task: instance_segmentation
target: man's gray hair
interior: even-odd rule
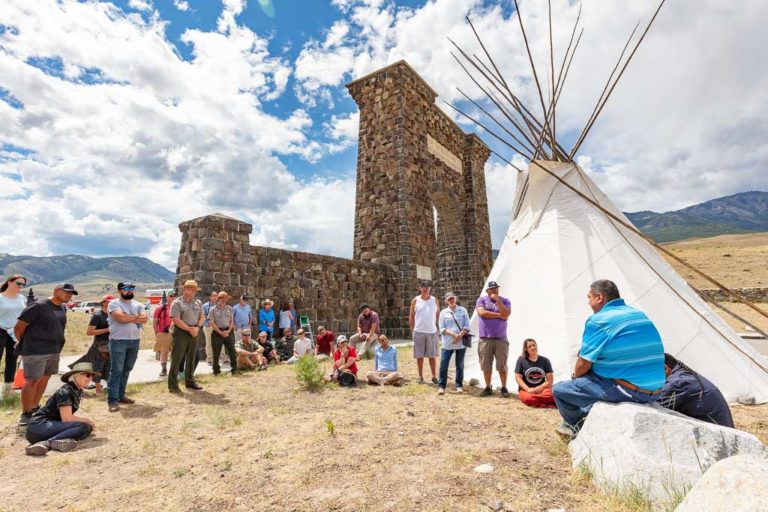
[[[602,294],[606,303],[616,299],[620,298],[619,290],[615,283],[609,280],[597,280],[590,285],[590,290],[595,294]]]

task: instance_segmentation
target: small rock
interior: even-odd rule
[[[416,414],[411,411],[407,411],[407,416],[414,417],[415,415]]]
[[[503,507],[503,502],[498,500],[482,500],[481,503],[482,504],[486,506],[490,509],[496,512],[500,511]]]
[[[480,473],[490,473],[494,471],[494,467],[490,464],[482,464],[475,467],[473,471]]]
[[[476,378],[471,378],[469,381],[469,385],[471,386],[475,386],[479,385],[479,380]]]

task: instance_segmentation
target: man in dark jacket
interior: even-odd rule
[[[727,427],[734,428],[732,416],[727,403],[719,389],[711,382],[669,354],[665,354],[665,367],[666,381],[657,400],[660,405],[696,419]]]

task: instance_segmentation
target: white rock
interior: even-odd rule
[[[683,502],[676,508],[674,512],[698,512],[704,510],[711,512],[752,512],[768,510],[768,458],[745,455],[740,455],[724,459],[714,464],[699,480],[689,492]]]
[[[482,464],[475,467],[473,471],[480,473],[490,473],[494,471],[494,467],[492,465],[488,464]]]
[[[740,454],[766,455],[766,448],[753,434],[696,420],[659,407],[629,403],[613,404],[598,402],[592,408],[577,438],[569,444],[573,468],[586,464],[596,484],[609,493],[616,492],[623,493],[640,491],[657,504],[665,502],[690,489],[713,464],[722,459]]]

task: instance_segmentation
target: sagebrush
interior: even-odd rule
[[[294,366],[297,379],[301,386],[309,391],[319,391],[324,386],[324,379],[323,372],[317,359],[311,355],[305,355],[297,360]]]

